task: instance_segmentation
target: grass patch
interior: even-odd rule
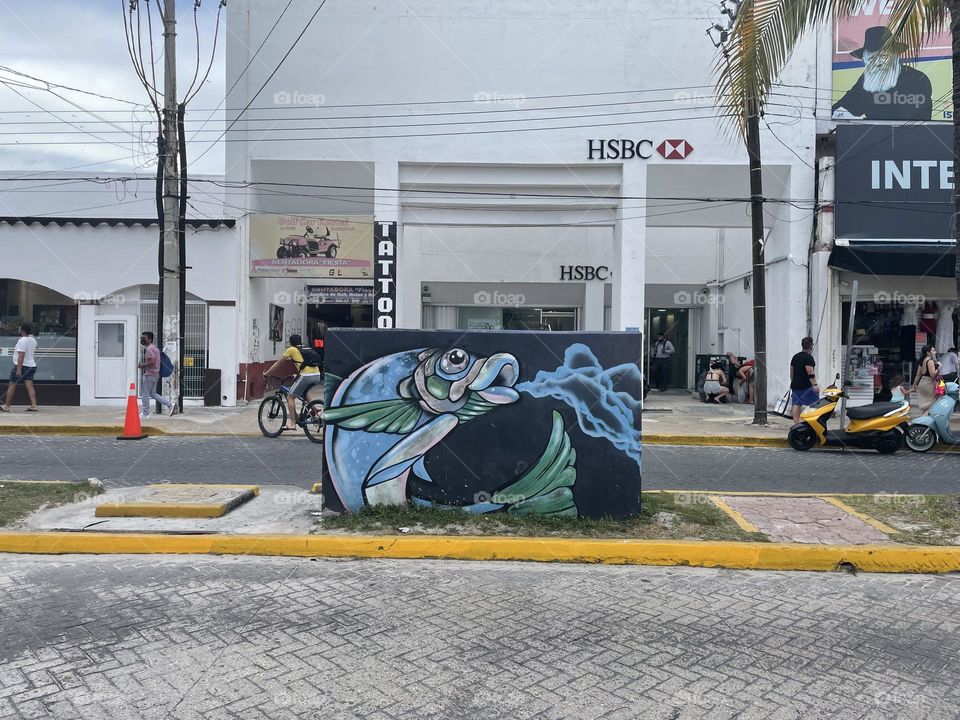
[[[900,535],[892,538],[901,542],[918,544],[945,545],[960,544],[960,495],[897,495],[877,494],[840,498],[848,505],[901,531]]]
[[[76,501],[79,493],[85,493],[87,497],[97,492],[86,483],[55,483],[8,481],[0,481],[0,527],[5,527],[43,507],[51,507]]]
[[[745,532],[712,503],[691,503],[670,493],[653,492],[642,494],[642,509],[639,517],[628,519],[580,519],[533,516],[517,516],[502,512],[475,515],[460,511],[406,506],[379,506],[367,507],[358,512],[323,518],[319,532],[375,533],[398,534],[401,528],[407,528],[413,534],[464,535],[551,536],[606,538],[737,540],[765,540],[764,536]]]

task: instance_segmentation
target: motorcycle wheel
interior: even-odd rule
[[[905,441],[907,445],[912,451],[919,452],[926,452],[934,447],[938,440],[936,432],[928,426],[924,425],[911,425],[905,436]]]
[[[892,454],[897,452],[900,448],[903,442],[903,437],[899,432],[891,431],[882,436],[878,442],[877,451],[881,454]]]
[[[335,258],[337,255],[337,247],[335,246],[331,246],[326,252],[326,256],[329,258]]]
[[[289,255],[289,249],[285,246],[279,246],[276,252],[276,257],[279,259],[286,259]]]
[[[793,449],[800,451],[804,451],[813,447],[816,441],[816,436],[812,429],[808,426],[804,426],[792,428],[788,434],[788,442]]]

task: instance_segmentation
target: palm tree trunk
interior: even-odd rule
[[[953,152],[954,166],[954,206],[953,229],[955,244],[955,282],[958,307],[960,307],[960,179],[955,175],[960,167],[960,0],[950,0],[948,4],[951,18],[950,26],[952,39],[952,85],[954,144]]]

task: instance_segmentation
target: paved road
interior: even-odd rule
[[[955,718],[960,700],[960,577],[741,572],[693,569],[418,561],[343,561],[240,557],[6,557],[0,581],[0,600],[5,630],[0,636],[0,718],[165,718],[364,719],[573,718],[580,720],[772,718]]]
[[[96,477],[104,480],[108,488],[156,482],[248,482],[295,485],[307,488],[319,480],[321,447],[300,435],[270,439],[258,436],[240,437],[184,437],[158,436],[139,441],[120,441],[107,437],[83,436],[0,436],[0,479],[37,479],[70,480]]]
[[[298,435],[274,440],[260,437],[157,437],[137,442],[119,442],[111,438],[58,436],[0,437],[0,478],[45,479],[106,479],[108,487],[163,481],[192,482],[258,482],[264,484],[290,484],[308,487],[318,479],[321,447]],[[960,491],[960,454],[933,453],[921,456],[905,450],[893,456],[881,456],[874,452],[796,451],[785,449],[667,446],[644,447],[644,487],[651,489],[692,489],[827,492],[898,492],[939,493]]]

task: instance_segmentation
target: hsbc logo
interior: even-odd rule
[[[647,139],[638,140],[624,139],[597,139],[588,141],[588,160],[649,159],[655,150],[666,160],[683,160],[693,152],[693,146],[687,141],[683,139],[670,139],[664,140],[655,147],[654,141]]]
[[[689,156],[693,150],[693,146],[685,140],[681,139],[669,139],[663,141],[657,147],[657,151],[664,159],[671,160],[682,160]]]

